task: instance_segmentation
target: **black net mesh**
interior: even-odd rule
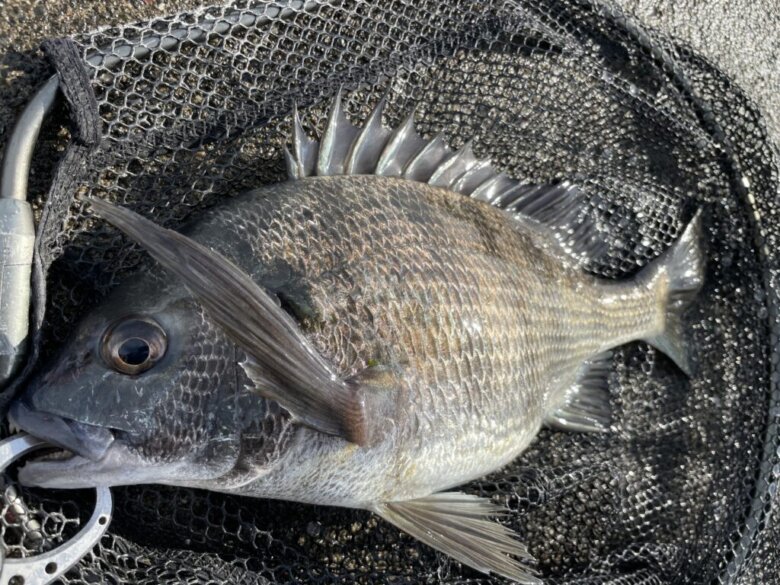
[[[505,520],[523,536],[549,583],[635,585],[657,583],[780,583],[780,519],[772,506],[780,476],[777,293],[780,282],[777,161],[756,108],[728,78],[682,44],[627,20],[611,6],[575,0],[453,2],[429,1],[292,1],[276,4],[242,1],[136,25],[111,28],[75,39],[100,113],[100,143],[70,145],[47,201],[39,200],[40,257],[46,273],[46,321],[39,334],[41,360],[62,341],[74,321],[137,267],[143,256],[114,231],[89,218],[77,196],[88,195],[119,201],[174,228],[218,200],[285,178],[282,149],[296,101],[311,133],[322,128],[327,105],[340,86],[345,88],[349,116],[362,121],[385,90],[389,97],[386,124],[396,124],[415,106],[420,131],[427,135],[443,130],[453,147],[473,138],[474,150],[516,178],[538,183],[566,177],[583,186],[611,236],[609,255],[588,269],[609,278],[633,274],[672,243],[695,208],[705,208],[708,266],[707,283],[688,324],[699,350],[697,375],[688,380],[665,357],[646,345],[632,344],[616,351],[610,385],[615,405],[615,426],[610,434],[594,436],[547,431],[514,464],[464,488],[505,503],[515,512]],[[240,498],[186,489],[147,486],[115,489],[115,519],[102,543],[63,579],[67,583],[293,583],[487,583],[491,580],[431,550],[366,512]],[[8,487],[24,497],[24,509],[7,496],[0,529],[10,556],[33,554],[54,546],[90,514],[90,494],[26,491],[9,480]]]

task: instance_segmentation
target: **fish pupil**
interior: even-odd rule
[[[140,365],[148,360],[150,353],[150,349],[149,345],[145,340],[138,338],[130,338],[122,343],[117,352],[118,357],[125,363],[129,365]]]

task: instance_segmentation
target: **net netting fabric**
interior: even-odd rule
[[[273,4],[243,1],[141,24],[110,28],[75,39],[99,116],[99,143],[71,142],[47,200],[37,201],[46,313],[38,338],[42,360],[63,340],[75,320],[142,264],[144,255],[113,230],[90,218],[79,198],[88,195],[118,201],[173,228],[219,200],[285,178],[282,150],[296,102],[312,135],[323,127],[330,98],[343,85],[348,114],[358,123],[387,91],[386,125],[394,125],[416,107],[419,131],[428,136],[442,130],[455,148],[472,139],[475,151],[518,179],[539,182],[570,178],[591,195],[592,212],[609,235],[609,253],[588,269],[609,279],[630,275],[670,246],[696,208],[704,208],[708,264],[706,285],[688,323],[698,353],[697,373],[689,380],[664,356],[642,343],[618,349],[609,382],[616,416],[612,432],[600,436],[543,431],[529,450],[511,465],[464,488],[507,504],[514,512],[505,521],[521,534],[549,583],[633,585],[663,583],[779,583],[780,519],[774,504],[780,472],[777,295],[780,279],[777,160],[755,107],[729,79],[685,46],[626,19],[611,6],[576,0],[496,0],[477,2],[332,0]],[[142,486],[114,489],[115,518],[100,545],[67,575],[63,582],[152,583],[487,583],[491,580],[439,554],[366,512],[241,498],[187,489]],[[0,528],[10,556],[34,554],[62,542],[90,513],[90,492],[46,492],[13,486],[25,500],[25,513],[6,502]]]

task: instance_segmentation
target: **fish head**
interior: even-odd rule
[[[172,282],[161,273],[149,272],[135,281],[120,287],[80,323],[59,355],[35,377],[9,410],[10,423],[69,452],[30,461],[18,472],[23,484],[54,488],[71,488],[148,483],[194,485],[217,478],[234,467],[239,453],[240,435],[236,406],[239,394],[235,348],[181,285]]]

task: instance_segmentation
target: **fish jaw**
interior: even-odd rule
[[[24,485],[47,488],[74,489],[158,482],[162,479],[172,477],[170,466],[150,464],[117,436],[115,431],[32,410],[23,401],[16,401],[10,408],[8,417],[12,427],[23,430],[64,450],[51,455],[47,454],[26,463],[19,471],[19,481]]]
[[[90,461],[98,461],[104,456],[114,441],[114,433],[110,429],[82,423],[31,409],[22,401],[15,401],[9,410],[8,417],[11,424],[29,433],[54,445],[75,453]]]
[[[18,478],[21,485],[53,489],[81,489],[108,486],[147,484],[189,485],[192,480],[187,478],[191,476],[191,466],[185,464],[173,465],[169,463],[151,463],[130,446],[117,439],[113,441],[99,460],[93,460],[66,450],[57,454],[55,459],[50,459],[45,455],[41,458],[29,460],[18,472]]]
[[[217,480],[233,467],[235,460],[234,450],[222,451],[218,460],[205,460],[194,453],[189,458],[174,458],[151,455],[136,447],[124,431],[93,426],[32,409],[22,400],[18,400],[10,407],[8,417],[12,428],[22,430],[65,450],[54,454],[45,454],[29,460],[18,472],[19,480],[23,485],[54,489],[78,489],[110,486],[147,484],[194,485]],[[223,437],[216,437],[214,448],[225,446],[228,441]]]
[[[159,477],[160,471],[141,466],[141,460],[125,445],[115,442],[107,450],[101,459],[94,461],[76,454],[61,459],[51,460],[32,460],[19,469],[18,477],[21,484],[28,486],[55,489],[81,489],[102,486],[139,484],[152,482],[155,476]]]

